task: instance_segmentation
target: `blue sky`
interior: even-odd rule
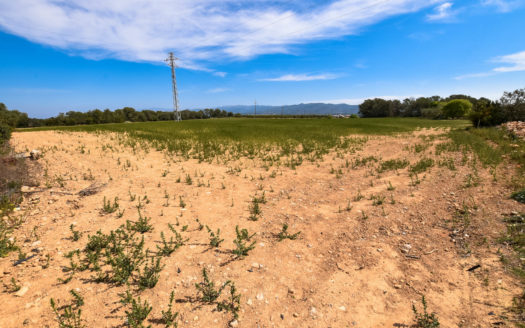
[[[19,0],[0,2],[0,100],[10,108],[24,111],[35,117],[46,117],[70,110],[113,109],[129,106],[137,108],[171,108],[170,68],[162,62],[170,50],[180,58],[177,76],[181,108],[199,108],[252,103],[256,99],[259,104],[276,105],[306,102],[324,102],[357,104],[369,97],[401,98],[461,93],[498,99],[503,91],[525,87],[525,0],[422,1],[418,0],[333,0],[327,1],[299,0],[112,0]]]

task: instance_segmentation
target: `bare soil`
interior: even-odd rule
[[[429,312],[436,312],[442,327],[489,327],[494,324],[507,325],[501,318],[521,291],[519,283],[506,269],[500,260],[500,254],[510,251],[496,241],[506,229],[502,217],[514,211],[525,212],[524,205],[510,199],[507,184],[515,169],[509,164],[501,165],[496,172],[496,182],[491,171],[477,164],[478,185],[468,186],[468,174],[472,174],[473,154],[447,153],[439,157],[434,154],[434,145],[445,140],[436,137],[427,150],[417,154],[410,147],[422,142],[420,135],[438,136],[442,131],[426,130],[394,137],[372,136],[360,151],[341,155],[331,154],[318,163],[305,162],[294,170],[285,167],[265,169],[248,159],[226,165],[169,157],[164,152],[136,150],[120,145],[113,134],[42,132],[14,133],[12,143],[20,151],[39,149],[43,151],[39,176],[40,186],[29,190],[17,214],[26,220],[14,235],[23,251],[37,256],[15,267],[16,253],[0,260],[1,281],[8,287],[12,276],[22,285],[23,294],[0,290],[0,327],[58,327],[49,303],[51,297],[63,304],[72,298],[68,291],[75,288],[85,299],[82,314],[87,327],[119,327],[125,323],[125,309],[118,300],[127,287],[92,282],[90,271],[78,272],[68,284],[62,284],[56,279],[67,277],[62,269],[70,263],[65,254],[75,249],[83,249],[89,236],[100,230],[105,233],[137,217],[137,200],[130,201],[130,193],[150,200],[142,210],[143,215],[151,217],[154,230],[144,234],[147,248],[155,251],[162,231],[169,236],[168,223],[189,226],[183,236],[191,240],[162,261],[165,266],[157,285],[140,293],[153,307],[148,319],[159,319],[173,289],[177,301],[173,309],[180,312],[179,327],[228,327],[232,314],[214,311],[214,306],[192,301],[197,295],[195,284],[202,280],[201,271],[205,266],[215,282],[234,281],[242,296],[238,327],[408,327],[413,324],[412,304],[421,309],[421,296],[426,295]],[[419,175],[418,185],[407,169],[378,173],[373,166],[351,168],[353,160],[369,156],[384,159],[408,159],[412,164],[423,157],[432,157],[437,164]],[[243,260],[231,260],[236,225],[256,233],[256,248]],[[267,200],[258,221],[248,221],[251,198],[264,192]],[[199,230],[196,218],[213,230],[220,228],[224,242],[218,250],[208,248],[209,236],[205,229]],[[104,197],[112,200],[118,196],[123,218],[101,212]],[[276,236],[286,222],[291,233],[301,231],[298,239],[278,241]],[[101,185],[100,191],[92,195],[80,196],[78,192],[94,184]],[[453,159],[457,170],[437,165],[445,156]],[[70,224],[83,233],[79,241],[71,241]],[[383,205],[373,205],[372,195],[386,196]],[[331,174],[331,167],[342,170],[342,174]],[[193,179],[191,186],[185,183],[187,173]],[[179,207],[179,196],[183,198],[186,208]],[[359,191],[365,197],[355,200]],[[396,189],[388,191],[389,182]],[[46,254],[51,260],[46,268]],[[468,272],[475,264],[481,267]],[[163,326],[153,321],[152,326]]]

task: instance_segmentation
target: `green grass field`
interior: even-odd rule
[[[324,118],[314,119],[263,119],[235,118],[227,119],[193,120],[178,122],[156,122],[109,124],[63,127],[49,127],[20,130],[18,131],[52,130],[98,132],[118,132],[127,134],[127,144],[133,146],[146,142],[160,150],[167,150],[172,153],[207,161],[226,154],[226,160],[244,157],[253,158],[257,157],[266,161],[276,162],[283,156],[301,156],[297,159],[302,162],[302,157],[318,158],[332,149],[346,149],[366,141],[365,135],[388,135],[407,132],[420,128],[459,128],[469,126],[469,121],[444,121],[409,118],[331,119]]]

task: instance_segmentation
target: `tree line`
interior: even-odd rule
[[[495,101],[483,97],[477,98],[465,95],[452,95],[446,98],[438,96],[413,98],[407,98],[402,101],[398,100],[387,100],[379,98],[369,99],[365,100],[359,107],[359,112],[361,117],[421,117],[433,119],[442,119],[469,118],[476,127],[497,125],[509,121],[525,121],[525,88],[509,92],[505,92],[499,100]]]
[[[131,107],[126,107],[112,111],[108,109],[102,111],[98,109],[92,110],[86,112],[74,111],[69,111],[65,113],[61,113],[57,116],[44,119],[33,118],[29,118],[27,114],[16,110],[8,110],[4,103],[0,103],[0,121],[14,128],[49,126],[79,125],[86,124],[120,123],[125,122],[167,121],[176,119],[174,111],[162,111],[146,110],[138,111]],[[218,109],[206,109],[197,111],[185,110],[180,112],[182,120],[230,117],[234,116],[234,113]]]

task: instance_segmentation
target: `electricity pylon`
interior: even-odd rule
[[[176,81],[175,68],[177,67],[175,61],[179,59],[175,57],[174,56],[173,52],[169,52],[169,57],[165,60],[171,68],[172,81],[173,99],[173,103],[175,115],[175,121],[179,122],[181,118],[179,110],[179,105],[177,88]]]

